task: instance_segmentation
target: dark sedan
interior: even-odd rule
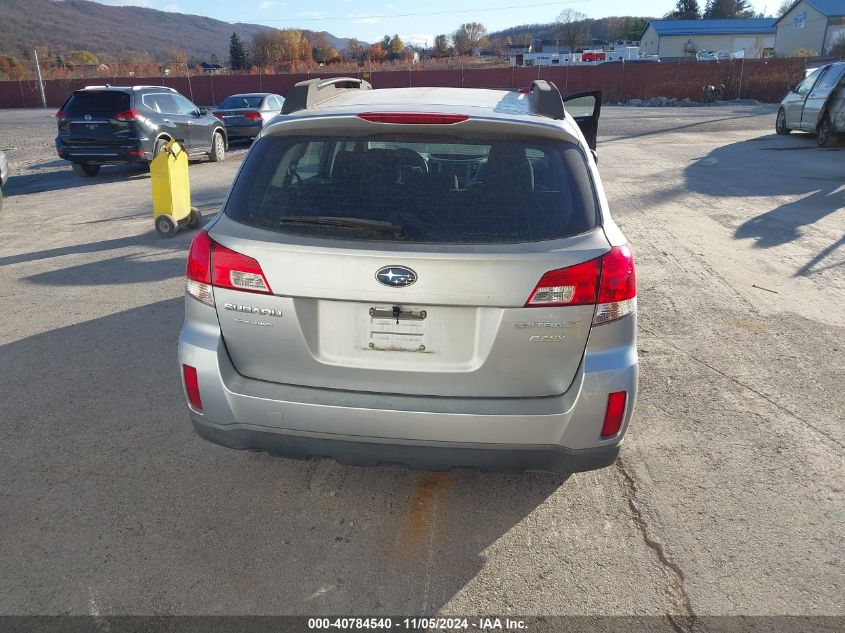
[[[229,96],[220,103],[213,113],[219,119],[223,122],[230,139],[243,138],[253,138],[257,136],[265,124],[281,113],[284,98],[279,95],[271,93],[248,93]]]

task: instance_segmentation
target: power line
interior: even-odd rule
[[[563,0],[565,1],[523,4],[472,9],[394,14],[349,14],[341,16],[299,17],[280,19],[244,19],[241,15],[236,22],[247,22],[254,23],[275,22],[273,23],[284,22],[320,21],[333,20],[353,20],[383,18],[385,19],[405,17],[418,17],[486,12],[515,9],[580,4],[587,2],[587,0]]]

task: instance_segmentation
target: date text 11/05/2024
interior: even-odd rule
[[[428,631],[433,630],[446,631],[483,630],[522,631],[528,630],[525,621],[518,619],[491,617],[463,618],[373,618],[353,617],[349,618],[308,618],[308,630],[365,630],[369,629],[384,630]]]

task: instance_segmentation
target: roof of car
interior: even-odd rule
[[[551,122],[548,117],[530,111],[528,95],[514,91],[483,89],[421,87],[417,88],[391,88],[371,90],[348,90],[333,98],[305,109],[294,112],[289,116],[318,116],[367,112],[390,112],[394,111],[471,114],[494,118],[522,119],[536,123]]]
[[[164,86],[148,85],[120,86],[115,86],[106,84],[108,85],[89,85],[76,91],[77,92],[90,90],[103,91],[137,91],[150,89],[163,90],[171,92],[176,92],[176,90],[172,88]]]
[[[258,97],[275,96],[275,93],[263,92],[254,92],[252,93],[238,93],[227,96],[226,98],[239,97]]]

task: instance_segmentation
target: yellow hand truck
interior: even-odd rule
[[[197,228],[202,224],[202,216],[190,203],[190,188],[188,172],[188,155],[184,148],[175,140],[171,140],[151,162],[150,169],[152,187],[153,213],[155,229],[163,237],[172,237],[179,231],[180,227]]]

